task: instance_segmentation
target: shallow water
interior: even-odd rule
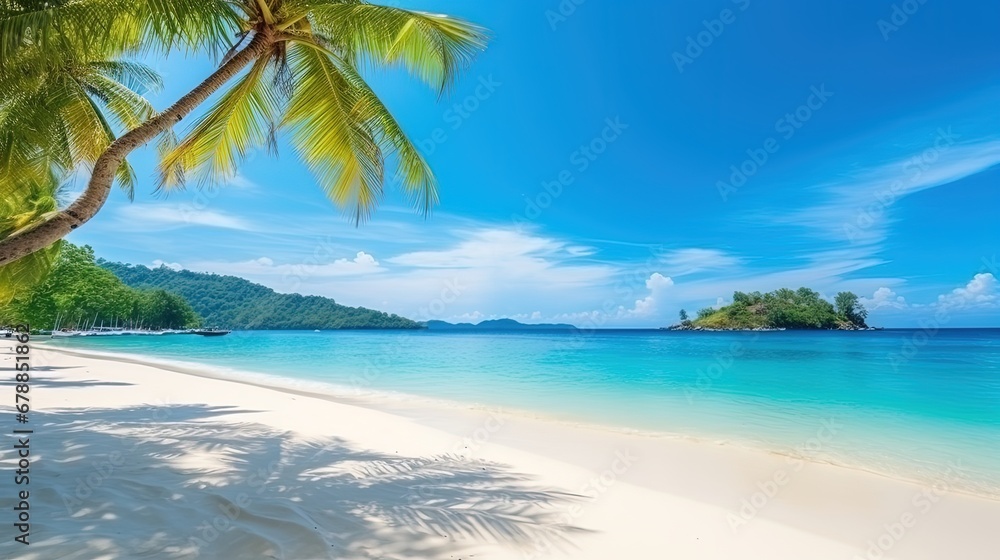
[[[112,337],[52,340],[54,346],[127,353],[283,377],[286,384],[357,394],[392,392],[528,411],[569,420],[651,432],[678,434],[757,447],[1000,498],[1000,328],[937,331],[706,333],[647,331],[442,333],[425,331],[237,332],[217,339],[194,336]]]

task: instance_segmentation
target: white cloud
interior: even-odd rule
[[[786,217],[769,216],[768,220],[806,227],[825,239],[865,247],[877,247],[887,238],[889,227],[893,222],[890,216],[892,209],[902,198],[924,190],[948,185],[1000,165],[1000,140],[984,140],[977,143],[960,144],[957,137],[948,130],[940,130],[934,142],[914,149],[908,156],[865,171],[838,182],[818,186],[822,202]]]
[[[628,317],[632,317],[643,318],[656,316],[659,312],[661,306],[666,298],[666,292],[675,284],[671,277],[666,277],[659,273],[653,273],[645,283],[646,288],[649,292],[648,296],[635,302],[634,307],[625,314]]]
[[[276,264],[273,259],[266,257],[240,262],[199,262],[191,264],[190,269],[245,277],[254,281],[263,283],[279,291],[297,291],[299,284],[308,279],[330,279],[354,276],[363,276],[383,272],[379,262],[370,254],[360,250],[354,258],[341,258],[325,263],[312,260],[305,262]]]
[[[164,229],[195,226],[199,226],[246,231],[254,230],[253,225],[240,218],[227,213],[199,208],[192,204],[130,204],[119,209],[118,218],[121,225],[128,229],[142,231],[153,229]]]
[[[886,287],[881,287],[876,290],[871,298],[861,297],[860,302],[867,310],[872,311],[885,308],[898,309],[904,309],[908,307],[904,297],[900,296],[890,288]]]
[[[528,323],[534,323],[543,322],[544,316],[541,311],[535,311],[531,313],[521,313],[509,315],[509,318],[518,321]]]
[[[465,239],[449,249],[411,252],[387,259],[390,263],[409,267],[429,269],[443,268],[448,269],[505,269],[518,268],[523,271],[534,271],[550,267],[556,262],[592,253],[588,248],[568,244],[564,242],[511,229],[485,228],[461,233]],[[577,266],[574,270],[578,272],[600,272],[598,267]]]
[[[732,268],[737,266],[742,262],[739,258],[729,255],[723,251],[715,249],[695,248],[686,248],[673,251],[666,254],[661,259],[670,272],[671,276],[678,276],[710,270],[719,270]]]
[[[337,263],[346,264],[350,262],[363,267],[377,267],[379,264],[372,255],[366,253],[362,251],[357,253],[355,258],[349,262],[347,259],[340,259],[335,262]]]
[[[957,288],[947,294],[943,294],[939,296],[935,305],[944,310],[958,310],[995,308],[1000,306],[1000,284],[992,273],[979,273],[965,287]]]
[[[245,175],[237,173],[233,178],[228,181],[227,186],[231,186],[240,189],[251,190],[255,190],[260,188],[258,184],[249,179]]]
[[[305,254],[297,261],[264,265],[257,258],[235,262],[214,262],[184,263],[191,269],[241,276],[279,291],[330,296],[347,305],[360,305],[384,310],[420,320],[477,321],[486,318],[524,316],[522,320],[535,321],[551,317],[564,310],[586,308],[609,298],[613,283],[621,271],[613,266],[580,261],[590,252],[580,245],[514,228],[481,227],[475,228],[462,227],[437,233],[435,238],[423,242],[434,249],[404,252],[378,259],[366,251],[356,252],[354,257],[340,257],[341,246],[323,245],[321,253]]]
[[[590,256],[596,253],[596,249],[591,247],[574,245],[572,246],[567,246],[565,249],[567,253],[571,256],[578,257]]]
[[[178,263],[173,263],[167,262],[159,259],[155,259],[157,260],[152,261],[153,268],[158,268],[164,266],[173,270],[178,271],[183,269],[182,265]]]
[[[448,318],[450,322],[467,323],[471,323],[476,324],[488,318],[487,316],[479,311],[472,311],[474,312],[460,314]]]
[[[586,328],[591,328],[595,327],[599,328],[606,325],[608,320],[607,314],[601,311],[596,310],[592,311],[565,313],[556,314],[553,319],[557,322],[563,322]]]

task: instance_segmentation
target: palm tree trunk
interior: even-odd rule
[[[64,210],[30,229],[18,232],[0,240],[0,267],[51,245],[91,219],[104,205],[110,193],[116,171],[128,154],[138,147],[145,144],[175,124],[197,107],[244,68],[267,51],[274,44],[274,34],[270,29],[264,28],[256,33],[249,44],[221,66],[208,78],[166,110],[115,140],[96,161],[87,187],[83,194]]]

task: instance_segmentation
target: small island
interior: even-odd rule
[[[746,293],[735,291],[732,304],[718,308],[707,308],[700,310],[694,320],[690,320],[685,310],[680,310],[680,323],[663,329],[668,330],[715,331],[732,330],[753,330],[757,331],[782,330],[876,330],[866,325],[867,312],[857,295],[851,292],[839,292],[832,303],[824,300],[817,291],[803,287],[795,290],[785,288],[766,293],[756,292]]]

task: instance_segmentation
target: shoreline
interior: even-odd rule
[[[887,558],[939,558],[947,555],[986,560],[1000,538],[983,527],[1000,513],[1000,502],[817,462],[794,461],[780,455],[707,442],[644,436],[469,408],[443,408],[405,401],[380,408],[240,380],[237,392],[232,380],[92,356],[84,357],[42,343],[37,348],[35,414],[45,415],[36,437],[65,442],[38,460],[37,486],[49,485],[32,506],[42,541],[31,548],[46,557],[89,558],[98,555],[133,557],[153,526],[169,558],[212,557],[241,551],[249,557],[330,558],[587,558],[664,555],[688,558],[865,558],[867,545],[906,512],[918,513],[920,522],[893,543]],[[65,497],[80,493],[75,481],[88,479],[109,450],[125,454],[122,466],[88,490],[81,509],[66,513]],[[234,506],[242,512],[212,539],[197,534],[199,524]],[[927,492],[936,500],[926,514],[917,504]],[[262,475],[268,482],[261,493],[246,491]],[[241,490],[250,496],[250,504],[239,505]]]
[[[734,436],[697,435],[663,430],[637,428],[572,418],[522,408],[498,406],[440,398],[401,392],[370,389],[361,394],[352,395],[350,386],[323,381],[304,380],[296,378],[146,355],[111,351],[64,348],[43,343],[47,349],[71,356],[146,366],[184,375],[244,385],[343,404],[403,415],[413,415],[413,409],[442,409],[470,414],[487,413],[519,418],[527,421],[556,425],[575,430],[600,432],[622,436],[668,441],[679,441],[701,446],[712,446],[771,456],[792,461],[800,461],[863,473],[902,483],[927,486],[951,482],[911,477],[878,470],[862,463],[821,459],[814,454],[797,453],[768,447],[758,442],[740,439]],[[1000,495],[978,492],[966,487],[950,487],[949,492],[1000,503]],[[292,384],[313,385],[315,389],[296,387]],[[400,402],[408,403],[401,407]]]

